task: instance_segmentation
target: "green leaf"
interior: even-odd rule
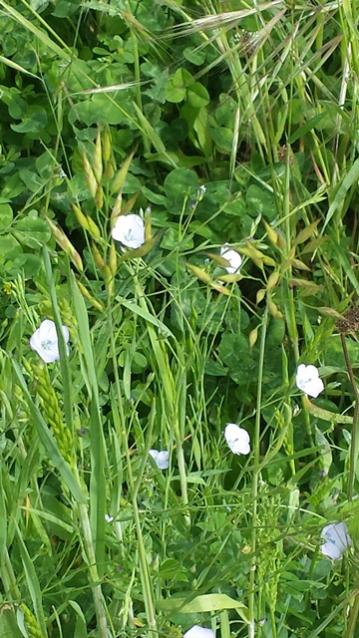
[[[48,634],[47,632],[43,607],[42,600],[42,593],[36,570],[32,559],[25,544],[21,533],[16,524],[16,533],[17,541],[19,545],[21,558],[23,565],[27,584],[31,597],[35,612],[36,618],[39,624],[42,636],[47,638]]]
[[[106,446],[103,429],[103,424],[100,406],[99,390],[88,316],[84,300],[79,290],[73,273],[69,273],[70,277],[71,291],[78,328],[79,339],[84,358],[83,374],[86,375],[86,382],[90,397],[90,429],[91,451],[90,503],[91,531],[95,546],[95,550],[99,574],[102,574],[105,563],[105,499],[106,489],[105,460]]]
[[[188,101],[192,107],[199,109],[203,107],[208,105],[210,101],[210,98],[207,90],[202,84],[198,82],[194,82],[188,89],[187,95]]]
[[[7,235],[0,236],[0,262],[4,257],[8,258],[13,258],[17,255],[22,253],[22,249],[18,241],[10,234],[5,234]]]
[[[51,234],[49,227],[45,220],[29,215],[16,221],[13,228],[13,234],[22,244],[31,248],[38,248],[49,241]]]
[[[5,203],[1,203],[3,204],[0,204],[0,232],[7,229],[11,224],[13,219],[13,213],[12,209],[10,205]]]
[[[184,199],[194,196],[199,186],[199,181],[195,172],[189,169],[178,168],[171,171],[167,176],[164,182],[164,188],[170,210],[175,213],[180,213],[183,205]]]
[[[5,602],[0,608],[0,638],[21,638],[21,633],[18,627],[15,610],[12,606]]]
[[[328,474],[330,468],[332,463],[332,454],[330,445],[325,436],[319,429],[316,425],[315,428],[315,440],[318,447],[320,455],[319,459],[320,465],[325,474]]]
[[[265,219],[272,221],[277,215],[277,210],[274,197],[272,193],[256,184],[251,184],[248,189],[246,196],[246,201],[249,215],[255,217],[262,214]]]
[[[197,596],[188,602],[190,596],[184,597],[172,597],[166,600],[162,600],[157,603],[158,608],[165,612],[178,612],[186,614],[201,613],[219,611],[226,609],[235,609],[245,622],[249,622],[248,617],[248,609],[244,604],[232,598],[225,594],[216,593]]]
[[[165,91],[165,98],[168,102],[177,103],[182,102],[186,96],[187,88],[193,81],[192,75],[189,72],[182,68],[179,68],[169,79],[166,86]]]
[[[206,51],[203,49],[199,49],[197,46],[196,48],[192,47],[186,47],[183,51],[183,55],[185,59],[186,59],[193,64],[196,65],[200,66],[204,62],[206,55]]]
[[[119,299],[120,304],[128,309],[132,313],[137,315],[141,317],[146,321],[158,328],[162,335],[166,337],[174,337],[174,336],[168,327],[158,319],[152,315],[146,310],[137,305],[134,301],[130,301],[122,298]]]
[[[346,174],[338,188],[334,198],[329,208],[322,230],[322,235],[327,225],[337,210],[339,208],[344,206],[345,199],[348,191],[354,184],[358,182],[359,178],[359,157],[353,164],[350,169]]]

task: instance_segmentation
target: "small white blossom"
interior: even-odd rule
[[[163,470],[168,469],[169,465],[169,452],[165,450],[159,451],[155,449],[149,449],[149,454],[152,458],[159,469]]]
[[[108,524],[109,523],[113,522],[113,516],[109,514],[105,514],[105,520]]]
[[[250,438],[248,432],[244,429],[233,423],[228,423],[225,428],[224,433],[225,438],[229,448],[235,454],[241,454],[246,455],[250,453]]]
[[[183,638],[215,638],[215,633],[213,630],[209,629],[196,625],[195,625],[184,634]]]
[[[242,263],[242,258],[240,254],[235,250],[231,248],[227,243],[221,247],[220,253],[221,257],[225,259],[228,263],[228,266],[225,266],[225,268],[229,274],[233,274],[238,271]]]
[[[52,363],[60,358],[57,333],[55,323],[51,320],[46,320],[42,321],[42,322],[37,330],[33,334],[30,339],[30,347],[35,350],[45,363]],[[68,351],[69,331],[66,326],[62,325],[62,331],[65,342],[67,353]]]
[[[345,522],[330,524],[324,527],[321,533],[321,538],[325,541],[320,547],[322,554],[334,560],[340,559],[342,555],[348,547],[352,545],[352,541],[349,535],[346,523]]]
[[[310,365],[300,364],[297,369],[296,376],[296,383],[297,387],[308,395],[315,398],[323,391],[324,387],[323,381],[320,378],[318,369],[314,365]]]
[[[132,249],[139,248],[145,241],[145,231],[144,222],[141,216],[136,214],[129,214],[125,215],[120,215],[117,219],[111,233],[114,240],[119,241],[122,245]]]

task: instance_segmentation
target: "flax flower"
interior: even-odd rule
[[[315,398],[323,391],[324,387],[323,381],[320,378],[318,369],[314,365],[310,365],[300,364],[297,369],[296,376],[296,384],[298,388],[308,395]]]
[[[145,241],[145,231],[144,222],[141,216],[133,213],[125,215],[120,215],[117,219],[112,231],[112,238],[117,241],[118,241],[124,246],[131,249],[139,248]]]
[[[246,455],[250,453],[250,438],[248,432],[244,429],[233,423],[228,423],[225,428],[224,433],[225,438],[229,448],[235,454],[241,454]]]
[[[45,363],[52,363],[60,358],[57,333],[55,323],[51,320],[46,319],[42,322],[37,330],[33,334],[30,339],[30,345],[31,349],[37,352],[37,353]],[[67,327],[63,325],[62,327],[62,331],[65,342],[67,353],[68,351],[69,331]]]
[[[221,247],[220,253],[221,257],[225,259],[228,263],[228,266],[225,266],[225,268],[229,274],[234,274],[239,270],[242,263],[242,258],[240,254],[235,250],[231,248],[227,243]]]
[[[153,449],[149,449],[149,454],[152,458],[159,469],[163,470],[168,469],[169,465],[169,452],[165,450],[157,451],[159,450]]]
[[[330,524],[324,527],[321,533],[321,537],[324,541],[320,548],[323,555],[324,555],[334,560],[340,559],[342,555],[348,547],[352,545],[352,541],[349,535],[346,523],[344,521],[343,522]]]

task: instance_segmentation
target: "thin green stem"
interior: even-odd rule
[[[255,620],[256,616],[255,609],[255,588],[257,564],[257,555],[256,557],[257,543],[258,513],[258,490],[260,471],[260,440],[261,418],[262,387],[263,379],[264,360],[268,318],[268,307],[266,306],[263,316],[259,354],[258,377],[255,426],[253,444],[253,475],[251,496],[252,500],[252,528],[251,543],[252,557],[250,570],[248,607],[249,611],[248,638],[254,638],[255,634]]]
[[[97,568],[95,552],[92,537],[91,527],[89,519],[87,505],[85,504],[79,504],[79,516],[81,524],[85,552],[86,554],[90,578],[90,584],[92,592],[96,614],[99,634],[99,638],[109,638],[110,635],[107,622],[106,613],[106,607],[99,579]]]
[[[146,554],[137,500],[137,492],[136,485],[139,486],[139,480],[134,485],[131,462],[127,446],[126,452],[127,460],[129,481],[132,493],[132,499],[133,515],[135,523],[139,556],[141,581],[142,583],[144,599],[146,613],[149,629],[149,636],[157,634],[157,628],[155,608],[154,604]]]
[[[358,454],[358,439],[359,417],[359,393],[352,367],[346,342],[345,335],[341,332],[340,337],[346,366],[352,387],[354,396],[355,397],[351,439],[349,463],[349,472],[347,488],[348,498],[350,502],[353,498],[354,487],[356,472],[356,465]]]

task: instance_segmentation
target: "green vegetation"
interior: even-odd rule
[[[214,630],[217,638],[357,638],[359,634],[359,474],[358,311],[359,49],[357,0],[0,0],[0,302],[1,306],[0,625],[0,638],[179,638],[194,625]],[[225,441],[224,430],[227,423],[239,425],[238,440]]]

